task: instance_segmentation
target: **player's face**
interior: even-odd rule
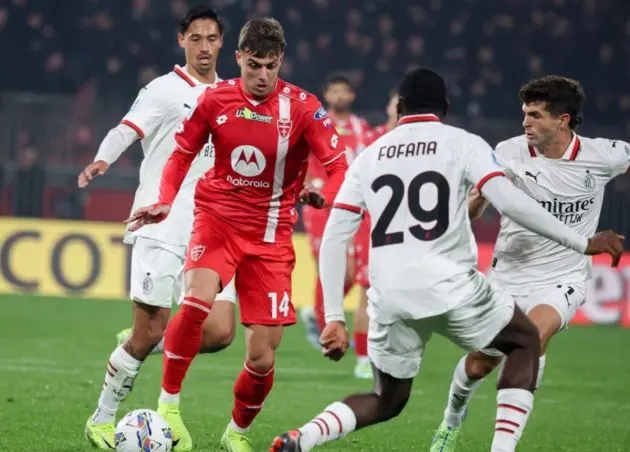
[[[190,25],[187,32],[178,34],[178,40],[180,47],[184,49],[187,64],[200,74],[204,75],[216,71],[216,63],[220,50],[223,45],[223,38],[220,33],[218,23],[211,19],[196,19]]]
[[[349,111],[355,99],[355,94],[351,88],[345,83],[333,83],[327,87],[324,93],[324,98],[329,109],[333,111],[344,112]]]
[[[536,146],[545,146],[553,142],[559,133],[567,129],[570,116],[566,114],[555,116],[548,111],[544,102],[535,102],[528,104],[522,104],[522,110],[524,114],[523,125],[526,138],[529,145]]]
[[[237,51],[236,56],[237,62],[241,69],[241,77],[245,87],[248,92],[255,97],[263,98],[269,95],[275,88],[283,58],[283,54],[271,56],[263,58],[257,57],[248,52],[241,52]]]

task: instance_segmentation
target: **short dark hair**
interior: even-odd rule
[[[179,33],[183,34],[187,32],[192,22],[198,19],[209,19],[215,21],[218,26],[220,34],[224,35],[225,24],[218,14],[217,11],[212,8],[202,5],[198,5],[189,9],[183,19],[180,21],[178,29]]]
[[[346,73],[340,72],[335,72],[328,75],[324,83],[323,87],[323,91],[325,91],[331,87],[331,85],[339,84],[343,84],[347,86],[350,90],[354,92],[355,88],[353,83],[350,77]]]
[[[432,70],[424,68],[417,68],[408,72],[398,88],[399,101],[397,109],[400,114],[417,114],[432,113],[442,116],[446,116],[449,106],[446,84],[443,78],[436,72]]]
[[[265,18],[261,19],[254,19],[247,22],[242,28],[239,35],[238,44],[238,51],[250,53],[254,56],[261,58],[273,56],[278,56],[283,53],[287,44],[284,33],[284,30],[280,22],[273,18]]]
[[[536,79],[534,79],[522,86],[519,91],[519,97],[522,102],[526,104],[541,102],[545,104],[545,109],[555,116],[566,114],[570,115],[569,128],[574,129],[583,122],[582,109],[585,97],[585,93],[579,81],[566,77],[551,75]]]

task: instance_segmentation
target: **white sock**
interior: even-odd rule
[[[248,432],[249,428],[245,428],[238,426],[234,420],[235,419],[231,419],[229,426],[231,430],[232,430],[239,433],[244,434]]]
[[[133,383],[138,373],[142,363],[131,356],[125,351],[121,345],[116,348],[111,355],[108,363],[101,394],[100,395],[97,408],[91,418],[92,422],[99,424],[111,422],[115,419],[116,412],[120,403],[125,399],[133,387]]]
[[[368,356],[357,356],[357,364],[361,364],[370,363],[370,360]]]
[[[164,336],[163,336],[158,344],[151,350],[150,354],[159,354],[163,353],[164,349]]]
[[[497,394],[497,411],[495,432],[491,449],[491,452],[512,452],[516,450],[516,446],[524,430],[528,418],[533,408],[534,394],[526,390],[509,388],[511,389],[500,389]]]
[[[341,402],[335,402],[330,405],[319,415],[299,429],[301,433],[300,442],[300,447],[303,452],[308,452],[316,446],[338,439],[355,430],[356,426],[356,416],[350,407]]]
[[[179,393],[173,394],[169,393],[165,390],[162,387],[159,399],[159,403],[164,404],[174,404],[179,405],[180,399],[180,395]]]
[[[541,384],[545,366],[546,362],[546,355],[542,355],[539,359],[539,366],[536,383],[535,389],[537,390],[540,386]]]
[[[454,428],[458,427],[461,423],[467,406],[474,393],[485,379],[472,380],[466,375],[465,367],[466,355],[459,362],[456,367],[449,392],[448,401],[444,414],[444,420],[449,427]]]

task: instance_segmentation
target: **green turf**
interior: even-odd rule
[[[2,296],[0,302],[0,451],[87,451],[83,438],[83,427],[96,402],[108,357],[115,344],[114,334],[128,324],[130,311],[128,303],[71,299],[41,298],[22,296]],[[630,451],[630,331],[609,327],[581,328],[573,327],[555,340],[548,361],[543,388],[537,394],[534,411],[521,444],[521,451]],[[352,378],[352,356],[337,364],[326,361],[304,341],[302,328],[298,325],[287,332],[277,362],[275,387],[251,431],[255,451],[266,451],[274,435],[306,422],[329,403],[349,393],[368,389],[370,384]],[[457,348],[438,338],[431,343],[411,400],[403,414],[394,421],[359,432],[320,450],[353,451],[427,451],[433,430],[440,421],[453,367],[462,353]],[[231,386],[243,363],[243,342],[240,336],[230,349],[219,354],[200,357],[194,364],[185,383],[182,409],[198,450],[215,451],[230,414],[232,401]],[[492,379],[479,390],[461,436],[460,451],[488,451],[494,424],[494,391]],[[119,415],[135,408],[154,407],[159,391],[161,360],[151,356],[144,367],[133,392],[123,406]]]

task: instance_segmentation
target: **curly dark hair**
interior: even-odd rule
[[[583,122],[582,109],[585,97],[585,93],[579,81],[566,77],[552,75],[532,80],[520,88],[519,95],[521,102],[528,104],[538,102],[544,102],[546,110],[556,117],[565,114],[570,115],[569,127],[574,130]]]
[[[255,57],[263,58],[279,56],[283,53],[287,44],[285,37],[284,30],[281,24],[275,18],[265,18],[263,19],[254,19],[247,22],[242,28],[239,35],[238,44],[239,51],[251,53]]]
[[[346,85],[354,93],[355,88],[353,83],[349,75],[343,72],[335,72],[328,75],[324,83],[322,91],[326,92],[325,91],[333,85],[342,84]]]

